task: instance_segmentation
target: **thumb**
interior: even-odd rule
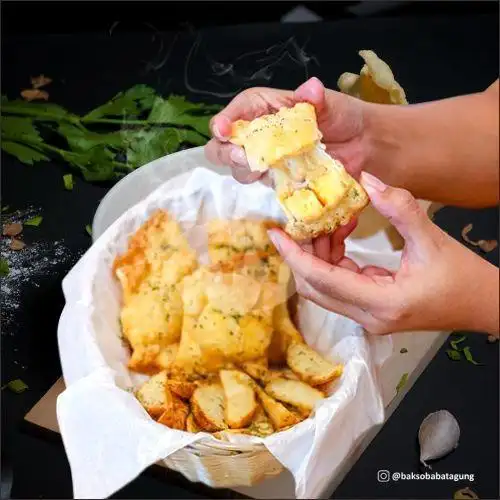
[[[373,205],[383,216],[387,218],[398,231],[408,244],[413,245],[422,244],[429,240],[430,236],[429,230],[432,226],[431,221],[411,193],[405,190],[388,186],[377,178],[370,174],[363,172],[361,175],[361,183],[367,192]]]
[[[325,106],[325,88],[322,82],[316,77],[312,77],[304,83],[297,88],[294,93],[294,101],[301,102],[307,102],[313,105],[317,112],[321,112]]]

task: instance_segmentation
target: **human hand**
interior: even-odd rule
[[[351,318],[363,326],[369,333],[380,334],[413,330],[470,330],[499,335],[499,312],[498,269],[472,252],[434,225],[409,192],[387,186],[371,175],[363,173],[360,178],[375,208],[393,224],[405,240],[400,268],[395,272],[373,266],[361,268],[352,260],[346,257],[344,240],[354,228],[354,222],[339,229],[333,235],[319,238],[306,249],[300,246],[280,230],[273,229],[269,233],[278,250],[293,272],[299,294],[326,309]]]
[[[340,160],[351,174],[358,178],[368,154],[368,144],[364,116],[365,103],[359,100],[341,93],[326,89],[318,78],[311,78],[294,91],[290,91],[268,88],[251,88],[240,93],[219,113],[211,119],[211,128],[213,137],[205,147],[206,156],[213,164],[230,166],[235,179],[242,183],[251,183],[261,178],[262,172],[250,172],[243,148],[228,142],[231,132],[231,124],[238,119],[252,120],[262,115],[276,112],[282,107],[292,107],[299,102],[308,102],[315,107],[319,128],[323,135],[322,141],[326,146],[327,152],[336,159]]]

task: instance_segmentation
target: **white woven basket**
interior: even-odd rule
[[[237,445],[223,442],[219,443],[200,441],[179,450],[163,460],[163,464],[169,468],[181,473],[189,480],[195,482],[202,482],[211,487],[218,488],[228,488],[254,485],[266,478],[275,476],[281,473],[284,469],[281,463],[261,444]]]

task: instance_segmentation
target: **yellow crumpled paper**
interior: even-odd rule
[[[384,104],[395,104],[404,105],[408,104],[404,90],[395,79],[394,75],[388,64],[378,57],[376,53],[370,50],[360,50],[359,54],[365,63],[362,68],[359,75],[354,73],[346,72],[339,77],[337,84],[339,88],[342,92],[365,101],[370,102]]]
[[[404,90],[396,80],[392,71],[388,64],[378,57],[376,53],[370,50],[360,50],[359,54],[365,63],[362,68],[359,75],[354,73],[346,72],[339,77],[337,84],[341,92],[352,96],[367,102],[382,104],[404,105],[408,104]],[[380,230],[384,230],[394,250],[401,250],[404,246],[404,240],[396,229],[380,214],[369,204],[360,218],[356,230],[350,235],[354,239],[361,239],[371,236]]]

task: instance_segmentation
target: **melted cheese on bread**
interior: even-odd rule
[[[348,174],[343,165],[328,154],[324,145],[320,142],[322,137],[317,125],[314,107],[307,103],[298,103],[292,108],[281,108],[277,113],[260,117],[250,122],[240,120],[234,123],[231,142],[244,147],[251,170],[263,171],[270,170],[275,186],[279,201],[289,220],[285,230],[295,239],[303,240],[332,232],[341,225],[345,224],[368,204],[368,197],[362,187]]]
[[[321,134],[316,125],[316,119],[314,107],[307,103],[298,103],[292,108],[282,108],[276,113],[263,116],[252,121],[238,120],[233,125],[231,142],[244,147],[250,167],[253,171],[265,171],[283,158],[296,155],[308,149],[317,141],[321,140]]]

